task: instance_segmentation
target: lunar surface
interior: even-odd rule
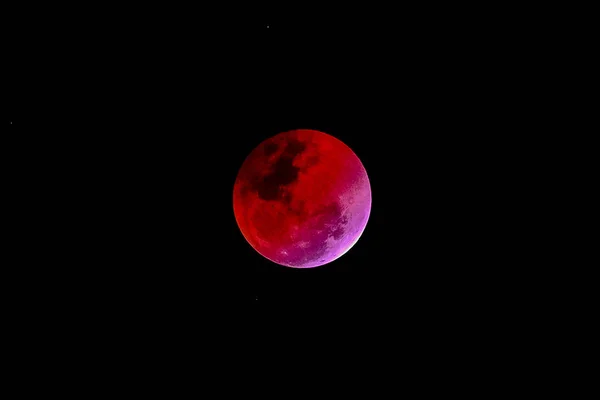
[[[266,140],[251,152],[242,165],[234,184],[233,203],[235,218],[244,237],[259,254],[280,265],[297,268],[308,268],[320,266],[334,261],[345,253],[357,242],[364,230],[370,214],[371,204],[371,189],[366,171],[356,154],[345,144],[331,135],[313,130],[294,130],[279,134]]]

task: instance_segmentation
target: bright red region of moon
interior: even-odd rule
[[[333,261],[343,255],[358,241],[364,230],[370,214],[371,204],[371,192],[370,183],[365,169],[357,155],[344,143],[331,135],[313,130],[294,130],[279,134],[266,140],[251,152],[242,165],[234,184],[233,203],[235,218],[244,237],[259,254],[280,265],[297,268],[308,268],[320,266]]]

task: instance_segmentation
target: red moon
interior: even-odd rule
[[[370,214],[371,204],[371,187],[366,171],[356,154],[343,142],[328,134],[313,130],[294,130],[279,134],[266,140],[251,152],[242,165],[234,185],[233,198],[234,215],[241,232],[250,245],[262,256],[280,265],[297,268],[310,268],[330,263],[344,254],[357,242],[364,230]]]

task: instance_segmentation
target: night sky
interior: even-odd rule
[[[242,332],[261,331],[285,338],[290,331],[310,338],[326,327],[341,326],[339,332],[371,331],[374,336],[404,335],[405,340],[438,343],[436,335],[443,329],[446,341],[461,340],[479,330],[480,338],[513,308],[527,281],[507,249],[525,245],[508,234],[517,198],[506,193],[502,176],[512,167],[503,150],[513,145],[518,130],[505,117],[510,110],[510,79],[498,63],[499,52],[493,32],[485,33],[480,23],[457,28],[440,13],[432,20],[429,14],[378,23],[304,24],[271,19],[226,30],[215,24],[164,23],[165,29],[145,37],[115,26],[114,37],[71,37],[57,50],[38,52],[22,63],[27,83],[12,103],[15,149],[44,161],[43,168],[24,166],[36,194],[26,198],[32,220],[46,222],[37,234],[59,241],[39,249],[48,261],[29,270],[27,282],[45,293],[46,302],[31,304],[40,318],[51,312],[66,321],[73,317],[127,326],[137,332],[152,326],[169,326],[189,339],[249,316]],[[362,237],[347,254],[330,264],[304,271],[272,264],[251,248],[239,231],[233,215],[232,194],[235,177],[246,156],[264,139],[291,129],[314,129],[333,135],[353,149],[366,168],[372,188],[372,213]],[[34,64],[49,60],[43,74],[36,74]]]

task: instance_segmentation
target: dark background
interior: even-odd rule
[[[495,344],[497,351],[507,347],[512,334],[503,319],[531,317],[519,305],[531,276],[524,273],[514,251],[527,244],[511,234],[514,206],[522,199],[503,188],[526,144],[517,135],[524,127],[516,124],[528,88],[514,86],[526,63],[514,60],[523,47],[511,47],[510,30],[489,15],[471,20],[455,9],[451,19],[445,11],[407,10],[405,15],[387,21],[315,23],[272,20],[225,25],[212,21],[197,23],[192,16],[169,20],[168,15],[146,19],[131,16],[107,20],[83,19],[28,34],[16,62],[13,124],[17,170],[28,173],[18,201],[25,207],[23,235],[33,235],[41,244],[26,250],[18,285],[34,315],[52,326],[75,322],[81,334],[125,335],[138,344],[159,336],[189,344],[198,336],[228,340],[231,347],[250,339],[252,349],[272,340],[300,337],[309,340],[330,331],[320,344],[341,336],[365,351],[402,339],[410,351],[454,351],[500,334],[507,340]],[[321,130],[342,140],[358,154],[370,177],[373,199],[371,217],[360,241],[345,255],[331,264],[306,271],[281,267],[261,257],[245,241],[234,221],[231,190],[238,170],[247,154],[265,138],[296,128]]]

